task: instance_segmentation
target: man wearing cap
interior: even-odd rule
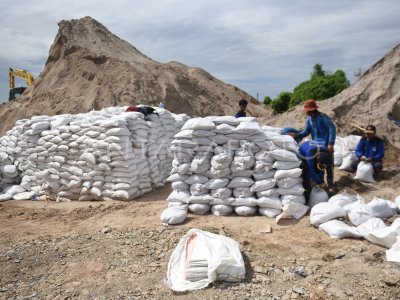
[[[303,138],[311,134],[312,140],[317,141],[322,141],[324,146],[330,153],[332,158],[333,158],[333,153],[336,136],[336,127],[327,115],[318,111],[318,107],[314,99],[310,99],[304,102],[304,110],[307,115],[305,129],[297,134],[289,134],[295,138]],[[332,163],[327,165],[327,178],[329,190],[330,193],[334,192],[333,187],[333,159],[332,159]]]
[[[364,161],[372,163],[375,172],[382,170],[383,166],[382,164],[382,160],[384,156],[384,145],[383,140],[376,136],[376,127],[373,125],[367,125],[365,132],[365,136],[361,139],[356,148],[355,153],[358,159],[352,163],[353,170],[356,170],[359,162]]]
[[[303,174],[302,172],[303,186],[305,190],[304,196],[308,202],[311,191],[311,180],[317,185],[321,188],[326,188],[327,186],[324,181],[324,174],[325,170],[328,170],[328,166],[331,165],[332,160],[332,156],[321,140],[317,141],[311,140],[303,143],[299,148],[298,153],[302,160],[302,166]],[[333,186],[333,177],[328,177],[327,175],[328,187]]]

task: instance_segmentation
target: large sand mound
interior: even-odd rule
[[[336,124],[340,134],[348,134],[354,131],[355,127],[351,126],[350,123],[356,123],[364,126],[372,124],[377,126],[378,135],[383,136],[385,140],[400,149],[400,128],[387,118],[387,114],[391,112],[396,120],[400,120],[400,44],[390,51],[381,59],[365,72],[355,84],[346,89],[341,93],[329,99],[319,102],[320,110],[328,114]],[[291,110],[283,114],[275,116],[273,119],[267,120],[267,123],[277,126],[286,126],[304,128],[305,117],[301,104]]]
[[[205,71],[199,68],[188,67],[178,62],[159,63],[144,55],[131,45],[116,36],[100,23],[88,16],[78,20],[64,21],[59,22],[59,30],[49,52],[49,56],[44,69],[33,85],[18,99],[10,103],[5,104],[0,107],[1,133],[11,128],[18,119],[44,114],[51,115],[65,113],[77,113],[100,109],[105,107],[141,103],[157,105],[162,101],[170,111],[177,113],[186,113],[192,116],[221,115],[230,115],[236,112],[238,99],[244,98],[250,101],[248,111],[253,116],[261,116],[269,113],[265,106],[249,95],[236,87],[218,80]]]

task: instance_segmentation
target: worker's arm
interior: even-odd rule
[[[303,138],[309,135],[310,134],[312,130],[311,125],[311,121],[310,117],[307,117],[306,122],[306,124],[305,129],[297,134],[297,137]]]
[[[379,141],[377,144],[377,149],[376,153],[373,157],[374,162],[375,161],[379,161],[383,159],[384,155],[384,145],[383,141]]]
[[[308,163],[309,169],[308,174],[310,178],[311,179],[317,184],[319,185],[324,182],[323,176],[324,178],[324,173],[316,170],[315,165],[313,162],[313,160],[307,160],[307,165]]]
[[[358,159],[361,159],[361,156],[363,156],[364,140],[365,139],[361,139],[357,145],[357,146],[355,150],[355,154]]]

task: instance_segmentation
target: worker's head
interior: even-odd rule
[[[304,110],[307,114],[308,115],[312,116],[319,107],[317,105],[315,100],[313,99],[309,99],[304,102]]]
[[[318,153],[316,159],[316,166],[318,170],[323,171],[332,163],[332,158],[330,153],[328,152],[322,151]]]
[[[376,127],[373,125],[368,125],[366,128],[365,132],[367,139],[371,140],[372,139],[375,137],[376,131]]]
[[[241,99],[239,102],[239,109],[242,113],[243,112],[246,110],[248,102],[244,99]]]

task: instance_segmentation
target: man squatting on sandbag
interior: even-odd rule
[[[307,116],[305,127],[303,131],[297,133],[293,132],[286,133],[296,139],[305,137],[311,134],[312,140],[317,141],[322,144],[330,154],[331,162],[327,164],[326,168],[328,188],[328,193],[334,193],[333,180],[333,157],[334,145],[336,137],[336,127],[327,115],[318,111],[318,107],[314,99],[310,99],[304,102],[304,111],[306,112]]]
[[[376,136],[376,127],[373,125],[368,125],[365,131],[365,135],[359,142],[355,150],[355,154],[358,159],[353,162],[352,165],[353,170],[356,170],[358,165],[360,161],[364,161],[372,163],[374,171],[374,175],[383,168],[382,160],[384,156],[384,145],[383,140]]]
[[[298,153],[302,161],[302,167],[301,165],[303,171],[302,176],[303,182],[303,186],[305,190],[304,195],[308,204],[312,187],[311,186],[311,180],[317,185],[321,188],[325,189],[327,186],[324,182],[324,174],[325,170],[328,170],[328,166],[331,165],[332,159],[332,155],[324,145],[323,141],[317,141],[311,140],[303,143],[299,148]],[[333,185],[333,177],[327,177],[328,187]]]

